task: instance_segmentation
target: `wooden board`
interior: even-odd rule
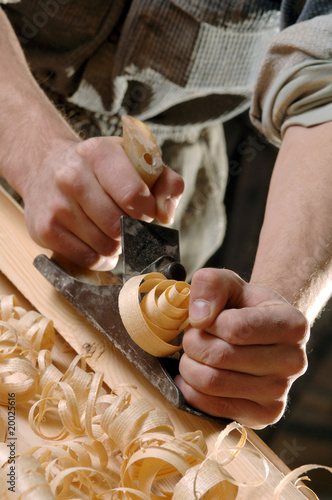
[[[90,367],[95,370],[104,372],[104,379],[109,388],[113,388],[120,384],[138,387],[130,390],[134,399],[142,396],[151,401],[154,406],[166,410],[174,424],[177,434],[201,429],[211,452],[217,436],[224,426],[188,414],[173,408],[157,390],[124,358],[116,350],[111,344],[82,317],[74,309],[33,266],[33,259],[40,253],[51,254],[33,242],[27,232],[22,211],[2,189],[0,189],[0,240],[1,244],[0,261],[0,293],[7,293],[6,290],[16,290],[20,300],[21,295],[38,311],[54,321],[55,327],[65,342],[57,338],[56,356],[60,359],[76,352],[85,356]],[[256,435],[253,431],[249,431],[250,442],[248,446],[253,449],[258,449],[267,459],[270,469],[268,480],[260,487],[253,489],[249,487],[241,489],[238,499],[261,499],[272,500],[274,489],[288,469]],[[236,466],[245,477],[249,477],[253,466],[249,457],[238,458]],[[290,484],[285,491],[283,498],[290,500],[309,498]],[[33,442],[33,438],[25,434],[25,439]],[[228,469],[232,473],[232,464]],[[71,354],[67,350],[73,350]],[[8,278],[8,282],[3,275]]]

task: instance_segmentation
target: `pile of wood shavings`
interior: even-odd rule
[[[145,398],[131,402],[131,394],[124,389],[118,396],[115,392],[108,393],[102,388],[103,373],[87,372],[84,358],[77,356],[63,374],[52,362],[51,353],[55,336],[52,322],[35,311],[26,311],[20,307],[14,296],[2,296],[0,302],[0,404],[8,406],[8,394],[15,394],[15,404],[29,406],[29,423],[33,431],[46,443],[29,449],[15,457],[16,479],[14,492],[8,486],[9,467],[6,423],[0,418],[0,497],[4,500],[93,499],[97,500],[120,499],[158,500],[162,498],[178,500],[218,499],[235,500],[242,484],[227,472],[225,466],[243,452],[246,441],[246,429],[235,422],[226,427],[217,440],[214,452],[208,456],[206,443],[200,430],[175,437],[173,425],[165,411],[156,409]],[[220,445],[231,432],[237,432],[239,442],[226,456],[220,457]],[[298,475],[293,471],[278,487],[275,494],[275,500],[279,499],[283,488]],[[262,457],[262,479],[256,484],[261,484],[268,475],[267,461]]]

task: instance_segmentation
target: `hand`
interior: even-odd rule
[[[39,166],[33,168],[27,177],[23,194],[26,223],[31,236],[39,244],[65,256],[70,260],[84,267],[89,267],[95,263],[100,256],[117,256],[120,250],[120,216],[126,214],[132,217],[151,222],[155,217],[162,223],[171,223],[174,216],[177,203],[183,190],[183,182],[180,176],[166,166],[150,192],[124,152],[121,138],[112,137],[108,138],[94,138],[83,142],[62,141],[53,146]]]
[[[305,372],[307,365],[305,346],[309,336],[308,322],[302,314],[273,290],[244,282],[239,276],[229,270],[203,269],[194,274],[192,281],[189,313],[191,325],[185,333],[183,341],[184,352],[180,362],[180,374],[175,380],[189,404],[211,415],[236,420],[245,425],[258,429],[274,423],[281,417],[285,409],[289,390],[295,379]]]

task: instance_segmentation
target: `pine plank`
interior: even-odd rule
[[[105,383],[112,389],[121,384],[127,384],[138,389],[130,389],[134,399],[142,396],[148,399],[157,407],[167,411],[174,424],[177,434],[202,429],[211,452],[217,436],[224,426],[188,414],[173,408],[157,390],[124,358],[71,306],[33,266],[32,261],[40,252],[50,256],[50,252],[40,247],[31,240],[26,228],[22,209],[0,187],[0,240],[1,244],[0,261],[0,294],[17,292],[19,298],[53,321],[56,329],[64,340],[57,338],[56,357],[60,360],[77,352],[85,356],[90,367],[97,371],[103,371]],[[263,499],[272,500],[274,488],[289,470],[283,463],[258,437],[254,432],[249,430],[250,443],[247,444],[248,449],[258,449],[268,462],[270,469],[268,480],[262,485],[254,489],[250,487],[242,488],[238,500]],[[255,460],[248,455],[236,460],[236,466],[231,464],[227,467],[230,472],[241,472],[243,479],[250,477],[255,471]],[[285,491],[283,498],[290,500],[313,498],[312,496],[306,496],[290,484]],[[26,430],[25,423],[21,428]]]

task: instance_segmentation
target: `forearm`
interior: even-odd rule
[[[286,133],[279,153],[271,180],[264,221],[262,228],[255,262],[251,282],[271,287],[282,295],[305,314],[309,321],[313,321],[332,292],[332,207],[331,184],[332,152],[332,123],[328,122],[314,127],[306,128],[298,126],[290,127]]]
[[[53,142],[59,140],[78,140],[76,136],[67,123],[41,90],[31,74],[18,41],[4,13],[0,7],[0,78],[1,82],[0,103],[0,173],[22,196],[26,184],[38,174],[38,166]]]

